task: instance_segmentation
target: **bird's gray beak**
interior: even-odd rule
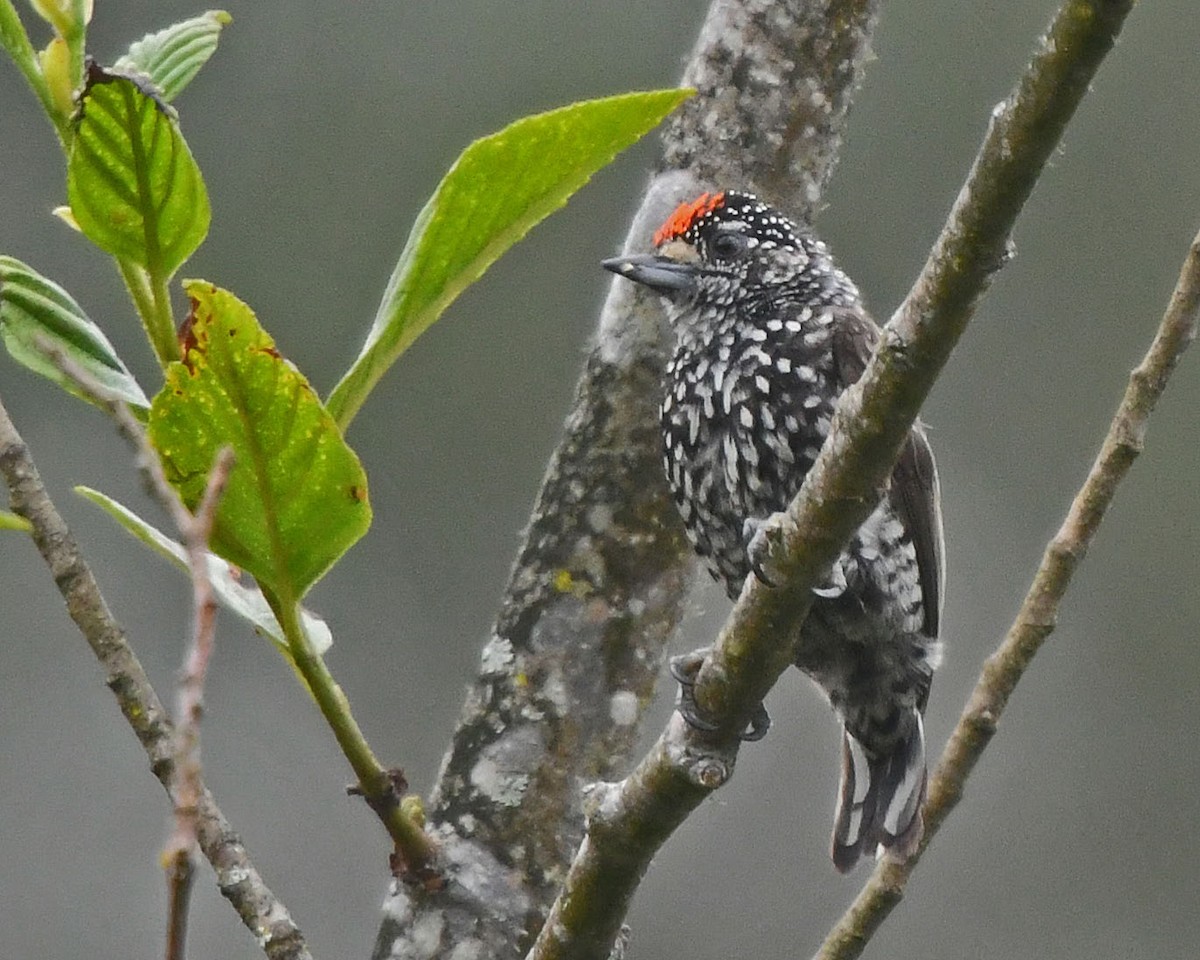
[[[676,296],[690,292],[694,287],[697,271],[695,265],[659,255],[637,255],[610,258],[602,261],[603,268],[627,279],[641,284],[665,296]]]

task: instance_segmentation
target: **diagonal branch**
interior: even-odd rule
[[[106,672],[107,683],[148,757],[153,774],[169,792],[176,778],[175,729],[137,658],[112,615],[72,534],[49,498],[28,449],[0,403],[0,473],[8,487],[13,511],[31,523],[33,540],[51,572],[71,616]],[[200,848],[214,868],[219,888],[271,960],[312,960],[307,944],[286,909],[267,886],[207,788],[202,788],[197,804],[197,831]]]
[[[787,587],[773,591],[750,581],[710,661],[701,672],[695,694],[706,714],[731,716],[733,730],[741,727],[795,655],[788,643],[769,639],[794,636],[811,603],[811,592],[874,506],[913,421],[994,275],[1010,256],[1012,226],[1132,7],[1132,0],[1065,0],[1013,92],[993,110],[987,135],[920,276],[885,328],[880,346],[861,379],[842,398],[827,443],[788,512],[777,569],[787,577]]]
[[[561,441],[547,471],[497,618],[430,803],[430,818],[452,881],[442,893],[428,894],[396,884],[388,900],[374,956],[381,958],[429,949],[429,930],[437,931],[436,955],[475,951],[495,957],[520,957],[543,920],[583,833],[582,785],[621,775],[627,764],[691,583],[694,561],[662,477],[657,408],[664,355],[658,303],[614,282]],[[665,124],[663,169],[652,179],[625,244],[644,249],[657,225],[681,199],[720,183],[748,186],[795,214],[810,219],[833,166],[853,93],[868,60],[878,0],[713,0],[681,81],[699,91]]]
[[[994,734],[997,724],[1016,685],[1056,625],[1059,606],[1077,567],[1081,563],[1120,484],[1143,447],[1148,420],[1183,353],[1196,337],[1200,306],[1200,237],[1193,240],[1169,304],[1147,354],[1134,371],[1093,466],[1075,498],[1060,529],[1048,545],[1020,609],[1002,643],[987,661],[929,784],[922,851],[962,797],[965,781]],[[832,929],[815,960],[854,960],[901,897],[921,852],[904,864],[883,861],[876,869],[849,909]]]
[[[860,381],[843,396],[828,440],[780,528],[781,548],[771,567],[787,577],[784,587],[769,589],[751,577],[699,675],[695,694],[704,714],[728,730],[741,730],[796,653],[791,644],[811,604],[812,591],[878,500],[899,449],[923,402],[994,274],[1006,259],[1011,227],[1132,6],[1131,0],[1066,0],[1013,94],[993,111],[989,132],[921,276],[886,328],[879,349]],[[738,743],[728,735],[718,741],[685,727],[676,716],[648,755],[623,782],[594,789],[587,833],[530,957],[536,960],[564,957],[603,958],[617,933],[611,917],[623,912],[657,848],[696,805],[730,776]]]

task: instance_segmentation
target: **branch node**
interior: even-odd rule
[[[970,717],[970,722],[978,734],[989,738],[994,735],[998,727],[998,714],[989,707],[984,707]]]
[[[1015,239],[1010,236],[1005,240],[1000,260],[997,269],[1003,268],[1015,259],[1019,253]]]
[[[689,765],[687,772],[690,780],[697,785],[708,790],[715,790],[724,784],[730,777],[732,773],[731,767],[719,758],[711,756],[701,756]]]

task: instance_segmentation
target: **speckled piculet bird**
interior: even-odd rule
[[[679,207],[654,236],[657,254],[605,260],[604,267],[663,295],[677,342],[666,372],[661,414],[666,475],[693,545],[731,598],[737,598],[756,558],[747,553],[759,524],[794,498],[827,436],[838,398],[862,373],[880,334],[852,281],[837,267],[819,239],[752,195],[730,191],[703,195]],[[802,629],[806,654],[795,664],[820,684],[843,723],[843,760],[832,846],[833,863],[844,872],[879,844],[900,859],[914,852],[922,832],[920,809],[927,781],[922,716],[941,649],[938,640],[943,577],[942,529],[936,466],[926,435],[918,423],[909,436],[883,498],[835,564]]]

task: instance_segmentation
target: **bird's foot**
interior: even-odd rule
[[[780,585],[785,578],[779,571],[775,559],[782,544],[785,526],[788,522],[786,514],[778,512],[764,518],[747,518],[743,524],[743,537],[750,568],[755,577],[766,586],[774,588]],[[813,587],[813,594],[824,599],[836,599],[844,594],[848,585],[846,567],[849,558],[844,553],[833,565],[825,581]]]
[[[833,565],[825,582],[813,587],[813,594],[825,599],[836,599],[844,594],[848,587],[845,562],[847,558],[843,554]]]
[[[672,676],[679,684],[679,689],[676,710],[688,725],[703,732],[713,733],[719,729],[717,725],[699,715],[694,693],[697,676],[711,648],[701,648],[690,653],[670,658],[669,669]],[[763,740],[771,725],[771,718],[761,702],[756,708],[745,731],[738,734],[738,738],[747,742]]]
[[[742,534],[747,556],[751,570],[757,579],[767,587],[776,587],[785,579],[775,566],[775,558],[782,543],[784,528],[787,519],[785,513],[777,512],[765,518],[748,518],[744,520]]]

